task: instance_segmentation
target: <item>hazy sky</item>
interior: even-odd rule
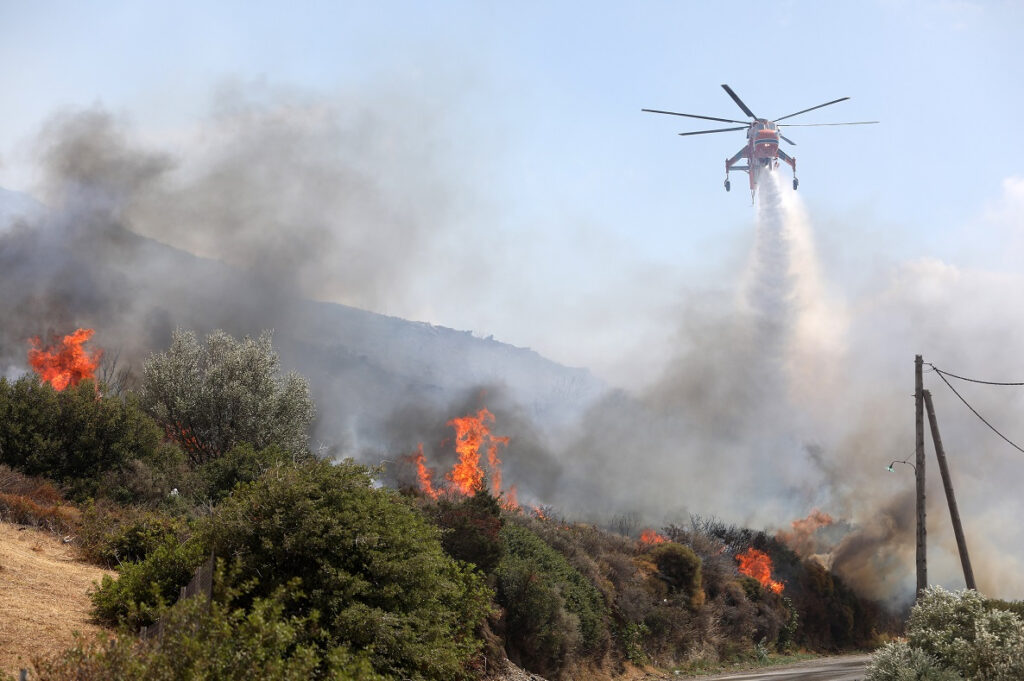
[[[878,126],[791,129],[801,184],[827,286],[851,300],[870,290],[902,263],[929,257],[954,266],[1016,271],[1002,226],[1019,223],[1021,144],[1015,117],[1024,107],[1024,4],[1017,2],[633,2],[389,2],[0,2],[0,187],[35,192],[34,138],[48,118],[61,111],[102,106],[148,143],[187,158],[189,132],[207,121],[225,91],[271,92],[290,101],[327,101],[380,116],[416,158],[427,156],[445,202],[431,249],[409,263],[410,279],[369,299],[341,294],[333,297],[382,312],[465,329],[535,349],[563,363],[587,366],[619,384],[639,383],[655,373],[674,340],[686,300],[734,287],[752,245],[754,213],[737,175],[730,194],[723,192],[724,160],[742,146],[743,132],[681,138],[674,133],[718,125],[640,112],[646,106],[736,119],[743,116],[719,86],[728,82],[758,115],[776,117],[846,95],[853,98],[792,122],[882,120]]]

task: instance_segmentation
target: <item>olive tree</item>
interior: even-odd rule
[[[303,451],[308,445],[308,429],[315,415],[315,409],[306,379],[294,373],[282,375],[278,356],[272,348],[270,331],[254,339],[249,337],[238,340],[219,329],[208,335],[203,345],[192,331],[175,330],[170,348],[166,352],[153,354],[145,363],[142,390],[142,404],[163,428],[168,437],[180,443],[194,466],[222,455],[237,445],[247,443],[258,449],[274,446],[293,452]]]

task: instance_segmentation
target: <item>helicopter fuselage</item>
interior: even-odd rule
[[[732,157],[726,160],[726,188],[730,188],[729,171],[744,171],[748,173],[751,192],[755,192],[757,184],[756,172],[761,169],[773,170],[777,167],[780,159],[792,167],[794,174],[794,189],[796,185],[796,160],[780,150],[780,131],[775,122],[764,119],[756,119],[747,130],[747,144]],[[747,159],[747,165],[737,165],[741,159]]]

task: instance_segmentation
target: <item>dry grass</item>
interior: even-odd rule
[[[87,636],[95,635],[101,628],[90,621],[88,591],[106,575],[116,576],[111,572],[78,560],[73,548],[48,531],[0,522],[0,614],[0,674],[17,672],[21,667],[29,667],[30,656],[54,654],[71,646],[75,630]]]

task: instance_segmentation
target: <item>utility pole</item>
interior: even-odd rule
[[[958,549],[964,573],[967,589],[977,590],[964,536],[960,518],[945,454],[938,428],[937,419],[933,405],[930,391],[924,390],[923,395],[928,415],[932,437],[948,504]]]
[[[921,355],[915,355],[915,405],[916,457],[915,473],[916,487],[916,514],[917,518],[916,537],[916,565],[917,585],[916,596],[920,596],[927,586],[926,525],[925,492],[925,460],[923,416],[924,408],[924,397],[922,368],[923,360]]]

